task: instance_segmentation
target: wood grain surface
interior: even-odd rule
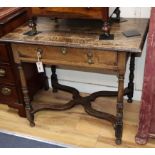
[[[120,58],[122,54],[125,61],[125,65],[126,63],[126,55],[122,52],[109,51],[97,50],[93,50],[74,48],[54,47],[47,45],[49,46],[39,45],[35,45],[27,44],[29,45],[23,44],[12,44],[12,48],[15,62],[18,63],[19,61],[23,62],[27,62],[34,63],[38,61],[37,52],[38,49],[42,50],[40,59],[44,64],[49,65],[57,65],[60,67],[77,67],[81,68],[98,70],[106,71],[117,72],[119,64],[121,63]]]
[[[111,33],[115,36],[114,40],[99,40],[99,35],[102,34],[101,26],[102,28],[102,22],[98,21],[84,20],[67,20],[59,19],[56,23],[55,21],[50,19],[51,18],[39,18],[37,22],[37,28],[41,33],[38,34],[34,36],[32,36],[22,35],[26,32],[30,30],[27,25],[19,27],[14,31],[1,38],[0,41],[9,42],[19,43],[38,44],[57,46],[73,47],[93,49],[111,50],[131,52],[142,52],[142,49],[146,35],[148,24],[148,19],[129,19],[125,22],[119,23],[114,23],[111,28]],[[139,36],[132,37],[128,37],[128,38],[123,35],[122,32],[129,30],[133,30],[133,29],[138,31],[141,35]]]
[[[138,116],[140,105],[137,101],[132,104],[129,104],[125,102],[124,107],[124,127],[123,140],[121,145],[116,145],[114,141],[115,137],[114,136],[114,131],[110,123],[104,120],[98,119],[90,116],[85,113],[82,106],[77,106],[72,109],[64,111],[59,112],[53,111],[43,111],[39,112],[35,115],[35,119],[36,125],[34,128],[30,127],[27,119],[22,118],[17,115],[15,110],[7,107],[6,105],[0,105],[0,126],[1,130],[5,130],[19,134],[27,135],[41,138],[46,140],[55,141],[59,143],[64,143],[76,147],[101,147],[103,148],[108,147],[112,148],[114,147],[141,148],[150,147],[155,148],[155,140],[150,139],[147,145],[137,145],[135,142],[135,137],[137,130],[138,120]],[[53,94],[50,90],[49,92],[41,91],[35,98],[35,102],[46,101],[45,104],[52,101],[53,103],[58,102],[63,105],[71,96],[66,93],[60,92],[57,94]],[[115,108],[116,104],[115,102],[116,98],[98,98],[93,104],[94,108],[99,110],[104,111],[115,114]],[[81,94],[84,96],[87,94]]]

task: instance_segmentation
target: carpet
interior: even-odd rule
[[[35,138],[26,136],[24,135],[18,135],[14,133],[2,132],[0,130],[0,148],[67,148],[67,146],[63,144],[58,144],[54,142],[49,141],[45,141],[40,139]]]

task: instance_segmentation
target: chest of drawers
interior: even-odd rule
[[[12,53],[10,49],[6,43],[0,43],[0,103],[2,104],[6,104],[11,107],[14,108],[18,109],[18,112],[20,116],[25,116],[25,112],[23,102],[23,96],[21,90],[21,85],[19,81],[19,76],[14,62]],[[0,37],[10,32],[14,29],[23,24],[27,21],[28,17],[28,13],[27,8],[0,8]],[[24,66],[27,78],[29,85],[33,86],[33,90],[32,88],[28,89],[30,90],[30,95],[32,96],[35,91],[35,90],[39,88],[39,86],[34,83],[39,79],[35,77],[36,73],[36,71],[34,65],[30,65],[26,64]],[[30,77],[29,73],[29,70],[33,70],[31,71],[32,73]]]
[[[18,103],[22,103],[22,96],[19,85],[15,85],[17,84],[16,80],[16,76],[14,68],[14,64],[11,53],[10,52],[7,46],[8,45],[4,43],[0,43],[0,103],[6,104],[10,106],[11,107],[16,108],[19,110],[19,114],[22,116],[26,115],[22,104],[18,104]],[[26,9],[20,8],[1,8],[0,11],[0,37],[11,31],[20,25],[24,23],[27,19],[27,13]]]

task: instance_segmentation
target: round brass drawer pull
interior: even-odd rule
[[[93,64],[93,60],[92,59],[88,59],[88,63],[91,64]]]
[[[63,55],[67,54],[67,52],[66,48],[61,48],[61,52]]]
[[[6,76],[6,72],[4,68],[3,70],[1,67],[0,72],[0,77],[5,77]]]
[[[9,96],[12,92],[12,90],[10,88],[4,87],[1,89],[1,93],[6,96]]]

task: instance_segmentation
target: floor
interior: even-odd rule
[[[99,119],[90,116],[85,113],[82,106],[78,105],[70,110],[58,112],[56,111],[42,111],[35,114],[35,119],[36,127],[30,127],[27,119],[19,117],[14,109],[10,108],[6,105],[0,104],[0,130],[4,130],[13,132],[17,134],[20,134],[29,136],[38,137],[42,139],[52,141],[63,144],[66,144],[71,147],[89,147],[87,148],[101,147],[105,148],[106,147],[110,148],[115,147],[155,147],[155,140],[150,139],[147,145],[139,145],[135,143],[135,135],[137,131],[138,117],[139,107],[140,107],[138,102],[134,102],[131,104],[124,102],[124,126],[123,141],[121,145],[115,145],[114,132],[113,128],[109,122]],[[53,94],[52,91],[44,92],[41,91],[34,99],[34,102],[39,102],[43,100],[47,102],[57,103],[62,104],[66,102],[71,97],[68,93],[60,92],[57,94]],[[98,98],[93,105],[95,109],[99,109],[102,111],[111,112],[109,113],[115,114],[115,104],[116,98]]]

